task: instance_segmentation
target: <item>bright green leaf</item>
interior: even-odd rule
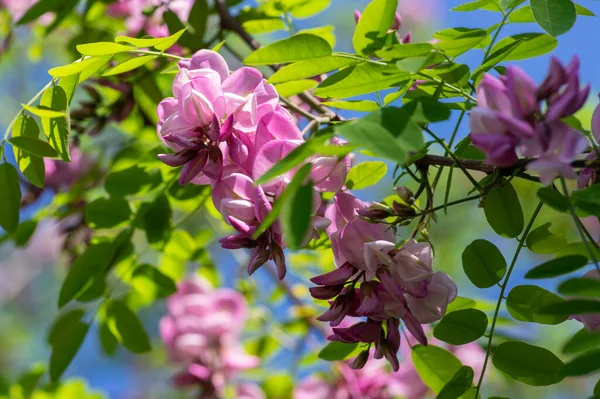
[[[98,56],[113,55],[118,53],[130,51],[135,50],[135,47],[111,42],[97,42],[93,43],[77,45],[76,48],[78,52],[85,56]]]
[[[264,65],[286,63],[327,56],[332,54],[331,47],[327,41],[315,35],[303,33],[304,34],[297,34],[291,37],[274,42],[258,49],[244,59],[244,63],[248,65]]]
[[[360,54],[368,54],[382,47],[383,41],[393,23],[398,2],[398,0],[372,0],[364,10],[355,30],[352,41],[355,51]]]
[[[351,344],[335,341],[329,343],[319,352],[318,357],[321,359],[329,361],[336,361],[345,360],[351,358],[358,347],[358,343]]]
[[[566,246],[567,242],[565,235],[563,233],[559,234],[554,234],[549,231],[551,224],[552,223],[548,222],[531,231],[526,238],[526,245],[529,250],[535,253],[542,254],[550,254],[558,252]]]
[[[366,161],[353,166],[348,173],[345,185],[351,190],[356,190],[365,188],[373,185],[380,181],[387,173],[387,165],[385,162],[377,161]]]
[[[471,388],[473,384],[474,372],[472,368],[468,366],[462,366],[440,392],[436,398],[437,399],[456,399],[465,393]]]
[[[24,136],[13,136],[9,141],[12,145],[34,156],[41,157],[56,157],[58,154],[48,143],[38,139],[39,138]]]
[[[507,61],[520,60],[539,56],[550,52],[555,49],[559,42],[552,36],[548,34],[536,33],[523,33],[507,37],[504,38],[497,43],[492,50],[492,53],[506,46],[515,42],[519,42],[518,46],[502,60]]]
[[[17,164],[19,169],[28,180],[30,182],[36,186],[42,188],[44,187],[45,177],[45,166],[44,161],[40,157],[34,156],[22,150],[17,147],[13,147],[13,150]],[[14,123],[12,129],[12,138],[23,137],[35,138],[36,140],[39,136],[39,128],[34,118],[25,114],[21,114]]]
[[[69,145],[70,125],[70,120],[68,108],[68,102],[67,95],[63,88],[59,86],[53,86],[44,91],[40,100],[40,105],[50,109],[62,112],[62,115],[41,115],[42,127],[50,145],[58,154],[63,161],[71,162]]]
[[[377,111],[380,107],[376,102],[368,100],[349,100],[347,101],[335,101],[323,102],[322,104],[332,108],[340,109],[357,111],[362,112],[368,112]]]
[[[397,44],[390,47],[378,50],[374,53],[379,57],[385,59],[399,59],[411,57],[423,56],[428,54],[433,51],[433,45],[429,43],[409,43],[405,44]]]
[[[481,43],[489,35],[486,31],[482,29],[458,28],[448,28],[450,29],[445,29],[434,34],[434,38],[440,41],[440,42],[436,44],[437,48],[443,50],[448,56],[455,57],[465,52]]]
[[[489,288],[501,281],[505,274],[507,269],[507,264],[500,250],[493,244],[487,240],[477,239],[467,246],[463,252],[462,256],[463,268],[467,276],[472,283],[479,288]]]
[[[276,84],[275,87],[280,96],[285,97],[289,97],[303,92],[304,91],[309,90],[315,87],[319,83],[315,80],[311,79],[303,79],[301,80],[289,81],[284,83]]]
[[[286,30],[286,26],[284,22],[280,19],[276,18],[269,18],[267,19],[261,19],[251,20],[247,21],[242,24],[243,28],[250,34],[262,34],[269,33],[282,30]]]
[[[269,79],[269,83],[281,83],[294,80],[308,78],[349,66],[357,64],[360,61],[350,58],[333,55],[328,55],[330,56],[321,57],[308,60],[300,61],[287,65],[275,72]]]
[[[144,65],[152,60],[156,58],[156,56],[150,55],[135,57],[119,64],[103,73],[102,76],[112,76],[131,71],[140,67]]]

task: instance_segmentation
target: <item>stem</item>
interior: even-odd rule
[[[533,213],[527,226],[524,231],[514,255],[501,287],[491,325],[485,358],[480,377],[476,389],[475,397],[478,397],[483,381],[485,373],[491,352],[491,348],[495,329],[497,320],[504,295],[506,289],[512,272],[522,248],[524,247],[525,240],[543,205],[543,201],[540,201]]]
[[[186,58],[184,57],[183,57],[167,53],[160,52],[156,51],[142,50],[130,50],[132,51],[128,51],[128,52],[137,54],[161,56],[167,58],[171,58],[179,60],[182,60]]]
[[[475,196],[465,197],[465,198],[453,201],[446,204],[437,206],[426,210],[415,216],[419,216],[435,212],[436,211],[443,209],[448,206],[451,206],[463,203],[477,199],[481,199],[481,195],[473,195]]]
[[[471,94],[466,92],[460,88],[448,83],[444,81],[422,73],[418,73],[417,75],[421,76],[429,80],[431,80],[451,89],[461,94],[469,100],[475,102],[476,102],[476,98],[471,95]]]
[[[478,190],[482,189],[479,184],[471,175],[463,165],[453,153],[445,142],[438,137],[426,126],[423,129],[427,132],[446,150],[456,165],[462,170],[465,175]]]
[[[600,266],[596,257],[590,246],[585,233],[584,234],[585,227],[581,223],[575,212],[565,180],[562,176],[560,179],[562,188],[565,196],[567,199],[569,212],[575,224],[579,234],[582,239],[587,250],[591,258],[594,263],[597,270],[600,271]],[[593,242],[593,240],[589,240]]]

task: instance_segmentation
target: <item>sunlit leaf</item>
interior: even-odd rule
[[[547,32],[553,36],[558,36],[569,31],[576,21],[576,9],[574,3],[570,0],[531,0],[531,9],[536,22]]]
[[[566,238],[564,234],[554,234],[549,231],[551,224],[552,223],[548,222],[531,231],[526,238],[526,245],[529,250],[535,253],[544,254],[550,254],[558,252],[566,246],[567,242]]]
[[[351,58],[333,55],[328,55],[330,56],[321,57],[308,60],[300,61],[287,65],[275,72],[269,79],[269,83],[280,83],[300,79],[313,77],[345,67],[356,64],[361,61]]]
[[[131,71],[140,67],[144,65],[152,60],[156,58],[156,56],[150,55],[135,57],[123,62],[108,70],[103,73],[102,76],[111,76]]]
[[[398,4],[398,0],[372,0],[363,11],[360,19],[357,24],[352,40],[353,46],[356,52],[362,54],[367,54],[382,47],[383,41],[394,20],[396,8]]]
[[[387,165],[385,162],[377,161],[366,161],[353,166],[347,174],[346,185],[350,190],[362,189],[373,185],[380,181],[387,173]]]
[[[294,35],[294,36],[271,43],[255,51],[243,60],[246,65],[263,65],[293,62],[309,59],[327,56],[332,53],[331,47],[327,41],[315,35],[303,33]]]
[[[323,360],[332,361],[345,360],[351,358],[353,354],[355,354],[358,347],[358,343],[351,344],[335,341],[329,343],[319,352],[318,357]]]
[[[136,49],[135,47],[111,42],[95,42],[97,43],[82,44],[75,46],[78,52],[85,56],[98,56],[113,55],[118,53],[131,51]]]
[[[50,145],[58,154],[63,161],[71,162],[69,142],[70,130],[70,119],[68,109],[68,102],[67,95],[63,88],[59,86],[53,86],[46,90],[43,94],[40,100],[40,105],[62,113],[62,115],[41,115],[42,127]]]
[[[27,179],[31,183],[38,187],[44,187],[45,179],[45,165],[43,159],[39,157],[22,150],[17,147],[13,147],[13,150],[17,164],[19,169]],[[25,114],[21,114],[14,123],[12,129],[12,139],[20,137],[39,138],[39,128],[34,118]]]

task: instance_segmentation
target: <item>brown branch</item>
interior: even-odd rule
[[[254,50],[256,50],[261,47],[260,43],[253,38],[231,14],[225,0],[216,0],[216,6],[220,16],[222,28],[234,32],[238,35]],[[309,91],[305,91],[297,95],[299,98],[307,104],[314,110],[329,118],[331,120],[343,120],[340,116],[329,108],[321,104],[321,102],[313,95]],[[281,68],[276,65],[271,65],[271,67],[275,72]]]

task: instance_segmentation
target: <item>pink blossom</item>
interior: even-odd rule
[[[477,89],[477,107],[472,110],[470,119],[471,139],[474,145],[484,152],[488,163],[502,167],[512,166],[519,157],[530,157],[534,159],[526,165],[528,170],[538,173],[542,184],[548,184],[558,176],[575,179],[576,175],[570,164],[587,148],[588,142],[583,134],[564,123],[561,119],[572,115],[582,107],[589,93],[589,85],[580,89],[579,78],[579,59],[575,58],[565,67],[556,58],[552,59],[549,73],[543,82],[538,86],[520,69],[514,66],[508,68],[505,75],[497,78],[485,73]]]
[[[160,333],[170,358],[174,362],[185,365],[185,369],[174,377],[174,383],[178,386],[200,385],[208,393],[221,392],[226,383],[241,371],[258,366],[259,362],[258,358],[248,355],[239,342],[239,336],[246,319],[247,305],[242,295],[235,291],[224,288],[214,290],[207,281],[195,277],[179,284],[178,291],[167,300],[168,313],[160,320]]]
[[[187,22],[193,4],[193,0],[172,0],[167,3],[161,0],[118,0],[108,5],[107,9],[107,13],[112,16],[118,18],[124,18],[128,34],[135,36],[143,30],[147,33],[156,37],[164,37],[169,35],[169,31],[163,20],[163,14],[168,10],[174,12],[182,22]],[[150,17],[144,15],[144,10],[148,8],[156,8]]]

